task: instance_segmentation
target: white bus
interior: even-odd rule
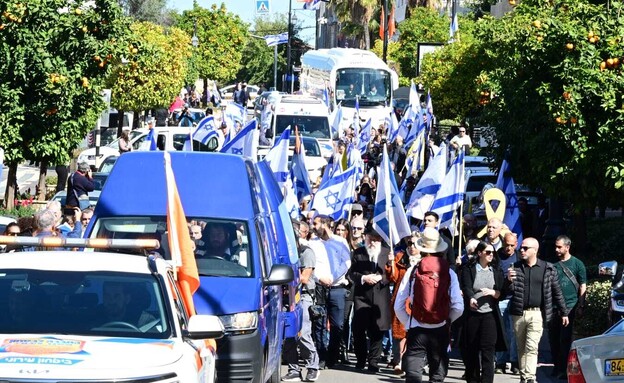
[[[340,102],[343,109],[343,120],[350,124],[355,112],[356,96],[359,103],[359,118],[363,122],[371,118],[374,127],[382,125],[392,109],[393,91],[398,88],[398,75],[385,63],[372,52],[363,50],[346,48],[334,48],[309,51],[302,56],[302,65],[300,78],[301,90],[305,93],[324,99],[325,89],[329,89],[330,104],[333,110]]]

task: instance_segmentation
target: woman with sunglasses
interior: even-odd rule
[[[16,222],[10,222],[5,228],[3,235],[8,236],[20,236],[21,234],[21,230],[19,226]],[[7,253],[16,251],[21,246],[13,245],[0,245],[0,253]]]
[[[421,258],[420,251],[416,248],[415,244],[419,236],[419,232],[413,232],[410,236],[403,239],[401,243],[406,245],[406,248],[395,251],[394,257],[389,256],[389,260],[385,267],[386,275],[390,283],[394,284],[391,300],[391,307],[394,307],[394,303],[398,292],[398,287],[402,280],[408,268],[418,263]],[[405,328],[395,315],[394,310],[392,310],[392,335],[393,339],[392,346],[392,358],[387,367],[393,368],[396,374],[402,374],[401,364],[402,354],[405,349],[406,338],[407,334]]]
[[[504,280],[503,272],[498,265],[495,249],[492,245],[482,241],[475,248],[476,256],[462,269],[460,283],[465,303],[463,332],[465,351],[465,375],[467,383],[492,383],[494,378],[495,352],[507,350],[502,326],[502,319],[498,304],[499,297],[507,295],[503,292]]]

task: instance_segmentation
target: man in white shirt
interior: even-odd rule
[[[340,346],[340,341],[342,337],[344,321],[345,300],[348,286],[346,275],[351,265],[351,260],[349,246],[344,238],[333,234],[331,227],[333,220],[329,217],[316,217],[315,221],[320,218],[320,226],[315,225],[315,231],[318,239],[310,240],[308,244],[314,252],[316,257],[316,264],[314,276],[317,287],[317,304],[321,304],[319,295],[325,294],[325,300],[326,310],[330,325],[329,345],[325,351],[322,340],[325,323],[315,322],[314,337],[317,342],[317,349],[322,366],[324,361],[327,367],[332,368],[338,361]]]
[[[451,139],[450,144],[451,148],[458,152],[462,147],[467,154],[472,147],[472,142],[470,136],[466,134],[466,129],[464,126],[460,126],[459,130],[459,134],[455,136]]]
[[[407,349],[404,356],[403,370],[406,374],[406,383],[422,382],[422,373],[426,357],[429,367],[429,382],[443,382],[447,374],[448,364],[449,328],[452,322],[459,318],[463,314],[464,306],[457,275],[453,270],[449,269],[450,284],[448,293],[450,305],[448,319],[437,323],[422,323],[412,316],[411,310],[407,311],[413,301],[413,275],[416,265],[409,268],[400,284],[394,306],[396,316],[407,329]],[[440,234],[436,229],[427,227],[423,231],[421,237],[417,240],[416,245],[423,257],[420,262],[426,257],[440,257],[447,247],[446,243],[440,238]],[[447,263],[442,259],[441,264]]]

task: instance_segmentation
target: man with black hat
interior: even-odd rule
[[[352,262],[349,275],[355,286],[354,291],[354,313],[352,325],[355,351],[357,361],[356,368],[363,369],[368,361],[368,371],[379,372],[378,362],[381,354],[383,331],[389,330],[391,325],[390,298],[390,286],[385,274],[385,266],[389,261],[389,250],[386,246],[382,246],[382,239],[369,222],[365,231],[365,246],[353,251]]]

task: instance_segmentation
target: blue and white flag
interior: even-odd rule
[[[343,113],[341,105],[339,104],[330,115],[330,119],[332,122],[331,129],[332,127],[332,138],[336,133],[338,138],[342,136],[342,123]]]
[[[323,91],[323,100],[325,104],[328,109],[330,108],[330,104],[329,93],[327,87],[325,87]]]
[[[522,243],[523,237],[522,227],[520,218],[520,214],[514,181],[510,174],[510,167],[508,161],[504,160],[499,171],[496,187],[505,193],[506,199],[506,203],[505,214],[503,222],[512,232],[517,234],[518,240],[518,245]]]
[[[240,130],[238,134],[222,146],[220,153],[227,153],[240,155],[251,158],[255,162],[257,158],[257,146],[258,142],[257,133],[257,119],[253,119],[248,122],[244,128]]]
[[[268,164],[272,171],[282,191],[283,187],[289,175],[288,160],[288,153],[291,127],[288,127],[276,141],[274,145],[267,154],[264,159]]]
[[[141,144],[141,149],[139,150],[146,150],[153,151],[157,150],[156,138],[154,132],[154,131],[153,127],[151,130],[150,128],[145,140],[145,144]]]
[[[427,124],[429,128],[432,126],[433,122],[434,115],[432,101],[430,92],[429,91],[427,95],[426,108]]]
[[[398,190],[394,174],[391,167],[386,145],[384,145],[381,166],[380,164],[377,192],[374,209],[373,224],[374,228],[391,248],[403,238],[411,234],[410,226],[405,213]]]
[[[320,186],[311,204],[310,209],[314,209],[321,215],[329,216],[336,220],[347,217],[350,206],[354,200],[354,196],[356,177],[355,179],[356,167],[351,167],[343,172],[336,172],[325,184]]]
[[[365,153],[371,140],[372,136],[372,121],[370,117],[362,129],[358,137],[357,148],[361,153]]]
[[[308,171],[305,165],[305,150],[302,142],[298,142],[300,137],[297,136],[294,153],[293,154],[290,175],[297,200],[297,201],[301,201],[303,198],[312,194],[312,189]]]
[[[288,32],[285,32],[280,34],[274,35],[268,35],[264,36],[265,41],[269,47],[276,46],[276,45],[288,43]]]
[[[245,122],[246,118],[246,114],[247,112],[245,107],[233,102],[227,104],[223,114],[223,118],[226,122],[228,126],[232,130],[235,126],[235,122],[237,121],[241,123],[241,126]]]
[[[341,170],[340,162],[338,161],[334,161],[335,156],[330,156],[330,157],[323,173],[321,180],[319,184],[319,188],[321,187],[333,177],[333,175]]]
[[[392,143],[395,140],[399,130],[399,122],[394,111],[391,111],[389,117],[388,131],[387,132],[388,141]]]
[[[439,150],[430,161],[426,169],[412,193],[406,208],[408,215],[417,219],[423,220],[425,212],[429,211],[435,198],[435,196],[439,190],[446,174],[447,166],[447,148],[445,143],[442,143]]]
[[[355,137],[357,137],[359,133],[360,129],[359,104],[359,96],[356,96],[355,101],[355,110],[353,118],[353,132]]]
[[[414,114],[419,112],[421,108],[420,105],[420,96],[419,96],[416,84],[412,81],[411,84],[409,94],[409,105],[408,109],[412,110]]]
[[[351,142],[347,148],[347,168],[354,166],[356,169],[356,184],[359,184],[360,180],[363,178],[364,174],[365,164],[362,158],[361,153]]]
[[[215,125],[213,116],[205,116],[199,123],[196,127],[191,127],[191,133],[185,142],[183,149],[185,151],[192,151],[192,147],[191,140],[200,142],[205,145],[213,137],[217,137],[218,133]]]
[[[315,10],[320,9],[320,6],[322,1],[320,0],[306,0],[303,6],[303,9],[308,10]]]
[[[455,41],[456,41],[455,36],[455,35],[458,31],[459,27],[458,28],[458,23],[456,7],[457,6],[453,5],[452,16],[452,18],[450,24],[449,34],[449,38],[448,42],[451,43]]]
[[[455,212],[463,203],[465,191],[465,177],[464,173],[465,159],[465,155],[462,149],[459,154],[453,162],[449,171],[446,175],[439,190],[436,194],[431,210],[437,213],[440,218],[439,228],[443,228],[448,227],[453,235],[456,229],[454,220]]]
[[[425,127],[422,116],[420,112],[416,114],[412,114],[412,125],[408,135],[404,139],[404,143],[405,147],[410,147],[416,138],[421,132]]]

